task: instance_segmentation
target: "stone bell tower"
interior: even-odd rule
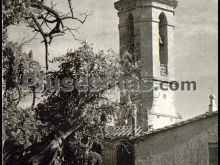
[[[138,109],[137,116],[137,125],[141,127],[145,131],[162,127],[176,122],[178,118],[175,107],[175,96],[174,91],[169,90],[162,90],[159,87],[161,82],[166,82],[167,86],[175,77],[175,65],[174,42],[174,17],[175,9],[177,6],[177,1],[173,0],[118,0],[114,5],[118,12],[119,22],[120,54],[122,58],[124,50],[132,52],[138,52],[134,54],[139,61],[141,80],[149,82],[152,86],[152,90],[142,91],[140,99],[136,103]],[[166,85],[162,86],[167,89]]]

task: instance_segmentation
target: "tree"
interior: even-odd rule
[[[87,17],[93,12],[91,11],[82,13],[81,16],[77,17],[75,12],[75,10],[73,14],[73,6],[71,0],[66,0],[66,2],[69,6],[69,12],[62,14],[55,8],[56,4],[54,4],[53,0],[18,0],[20,1],[12,0],[3,0],[3,73],[4,77],[3,88],[4,97],[3,98],[4,106],[3,108],[6,113],[5,116],[17,116],[15,115],[11,115],[12,111],[16,113],[16,109],[20,109],[17,106],[25,94],[21,89],[22,80],[22,76],[25,72],[34,67],[28,64],[38,63],[36,61],[30,60],[24,52],[22,52],[22,46],[26,44],[32,40],[32,39],[19,44],[14,42],[9,42],[7,32],[8,27],[15,25],[19,25],[24,24],[28,27],[32,28],[34,31],[42,36],[45,47],[45,53],[46,71],[49,67],[48,60],[48,47],[54,37],[59,37],[57,36],[64,35],[68,30],[74,37],[74,33],[78,31],[76,29],[65,26],[65,20],[71,19],[82,24],[86,21]],[[33,95],[33,100],[32,109],[35,104],[35,93],[34,91],[35,87],[32,87]],[[34,71],[39,71],[36,67]],[[9,120],[14,121],[12,118]]]
[[[65,25],[65,20],[71,19],[82,24],[86,21],[87,17],[92,14],[92,10],[88,12],[81,13],[77,18],[75,10],[73,12],[73,6],[71,0],[65,0],[69,7],[69,13],[60,12],[56,9],[56,5],[53,0],[18,0],[20,1],[12,0],[3,0],[3,57],[4,65],[3,67],[5,71],[4,74],[5,79],[4,89],[5,97],[9,99],[11,97],[17,97],[15,100],[14,98],[7,103],[9,106],[14,100],[18,104],[21,98],[22,92],[21,94],[20,85],[21,77],[23,70],[22,71],[23,64],[24,66],[26,61],[16,60],[20,58],[15,56],[17,55],[20,56],[22,47],[25,43],[26,44],[32,40],[32,39],[19,44],[17,43],[13,43],[8,41],[7,29],[12,25],[17,25],[24,24],[42,37],[45,48],[45,53],[46,73],[49,68],[49,62],[48,57],[49,53],[48,51],[48,47],[51,43],[54,37],[62,36],[67,32],[69,32],[75,37],[74,33],[78,32],[77,29],[72,28]],[[33,94],[35,94],[34,91],[35,87],[33,87]],[[33,98],[33,108],[35,101]],[[19,70],[19,74],[15,72]]]
[[[68,78],[72,80],[71,84],[66,84],[65,89],[62,83],[58,90],[51,91],[47,90],[45,94],[49,94],[48,98],[41,104],[37,104],[36,110],[37,114],[42,122],[47,124],[51,132],[58,132],[64,135],[73,128],[77,128],[63,139],[64,146],[69,152],[65,154],[72,154],[72,160],[65,155],[63,156],[71,162],[70,164],[76,164],[80,157],[84,161],[93,158],[96,154],[99,159],[99,154],[93,150],[96,143],[103,139],[105,127],[106,125],[108,116],[112,115],[118,111],[118,106],[110,101],[104,94],[105,91],[115,86],[114,82],[111,84],[106,84],[106,80],[115,79],[119,74],[121,70],[117,58],[109,62],[106,57],[103,51],[94,54],[92,47],[85,43],[75,51],[67,53],[64,57],[57,60],[61,62],[58,72],[53,73],[50,75],[50,79],[64,80]],[[77,82],[82,81],[81,87],[77,87]]]
[[[117,115],[117,120],[121,119],[120,115],[124,114],[127,111],[121,112],[122,108],[127,109],[127,105],[117,102],[112,102],[105,94],[106,91],[118,85],[121,76],[127,76],[136,70],[136,66],[129,65],[129,71],[125,70],[123,66],[129,64],[129,58],[122,63],[120,60],[113,56],[110,52],[106,54],[102,51],[94,53],[93,49],[88,43],[83,43],[82,46],[73,52],[69,52],[64,56],[52,61],[60,63],[59,70],[55,72],[46,73],[47,87],[44,94],[48,97],[43,102],[38,104],[35,109],[35,113],[37,117],[36,121],[41,121],[37,126],[38,129],[42,123],[44,132],[48,132],[48,134],[43,134],[42,128],[36,131],[42,133],[37,137],[42,137],[39,142],[32,143],[28,148],[24,149],[22,158],[17,162],[22,164],[29,162],[48,162],[48,164],[58,162],[67,162],[70,164],[82,164],[96,162],[94,163],[101,162],[101,156],[97,145],[103,140],[105,128],[109,117]],[[57,85],[55,80],[60,80],[60,85]]]
[[[72,28],[65,25],[65,20],[73,20],[79,23],[84,24],[88,16],[92,14],[92,10],[88,12],[81,13],[79,17],[75,16],[76,15],[73,9],[72,0],[66,0],[69,6],[69,13],[63,14],[55,9],[55,5],[52,0],[21,0],[17,1],[13,0],[9,1],[7,0],[3,0],[3,24],[4,38],[7,39],[7,29],[10,25],[14,25],[24,23],[34,31],[40,34],[43,40],[45,47],[45,55],[46,71],[49,67],[48,60],[48,46],[52,43],[53,38],[64,35],[66,32],[70,32],[75,39],[74,33],[78,32],[76,28]]]
[[[48,71],[48,46],[52,42],[53,38],[62,35],[68,31],[73,32],[78,30],[65,26],[65,20],[72,19],[83,24],[91,12],[83,14],[84,18],[82,20],[74,16],[71,0],[66,1],[69,3],[70,14],[61,14],[55,9],[53,4],[49,5],[45,0],[31,0],[11,1],[3,0],[3,15],[4,45],[3,49],[4,77],[4,114],[6,134],[11,141],[7,141],[7,144],[13,144],[13,147],[20,149],[6,148],[4,156],[5,164],[10,164],[11,160],[15,164],[54,164],[60,164],[63,162],[70,164],[90,164],[101,163],[100,148],[99,143],[103,140],[105,127],[108,121],[108,117],[116,114],[119,121],[122,114],[120,110],[123,108],[126,110],[126,103],[111,102],[104,94],[108,89],[113,88],[116,84],[112,82],[106,85],[104,80],[115,79],[119,76],[128,76],[131,72],[136,72],[137,68],[134,64],[130,64],[130,56],[122,62],[116,58],[109,58],[110,52],[106,55],[102,50],[98,53],[94,53],[92,47],[85,43],[74,52],[68,52],[64,57],[53,60],[60,62],[60,66],[59,70],[55,72],[47,72],[46,78],[52,80],[59,79],[72,78],[74,88],[70,89],[69,83],[61,84],[57,90],[51,92],[50,88],[46,88],[44,95],[48,97],[34,109],[34,106],[28,109],[22,109],[17,106],[21,99],[23,92],[21,89],[22,77],[26,72],[29,67],[25,65],[33,62],[26,60],[28,55],[22,52],[22,46],[7,41],[7,27],[14,24],[24,23],[42,36],[45,47],[45,52],[46,70]],[[79,80],[83,80],[81,86],[84,90],[77,88],[75,83]],[[33,86],[29,88],[35,90],[38,86]],[[121,67],[126,65],[128,69]]]

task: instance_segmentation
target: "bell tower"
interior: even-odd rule
[[[145,131],[162,127],[176,122],[178,118],[175,107],[175,96],[174,91],[167,89],[166,85],[163,85],[164,89],[159,88],[162,81],[169,86],[169,82],[175,80],[175,66],[174,43],[174,21],[175,9],[177,6],[177,1],[173,0],[118,0],[114,5],[118,12],[119,22],[120,54],[122,58],[124,50],[131,52],[137,51],[135,54],[139,60],[141,80],[148,81],[152,86],[152,90],[145,91],[141,91],[141,96],[139,100],[135,102],[138,109],[137,112],[137,125],[141,127]]]

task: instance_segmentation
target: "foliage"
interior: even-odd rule
[[[48,90],[49,96],[47,100],[43,103],[38,105],[37,111],[42,121],[49,122],[52,127],[56,128],[67,122],[71,123],[72,120],[79,117],[83,114],[89,114],[88,120],[90,120],[90,122],[98,120],[97,118],[101,116],[105,112],[103,112],[101,107],[108,103],[108,98],[101,95],[109,88],[105,83],[105,81],[115,77],[119,72],[119,65],[117,65],[117,59],[109,65],[104,55],[103,51],[98,53],[94,53],[92,47],[85,43],[75,51],[71,53],[67,53],[64,57],[58,59],[61,63],[59,67],[59,71],[51,74],[50,77],[52,80],[56,78],[61,81],[67,78],[72,79],[71,85],[74,87],[68,91],[64,91],[65,87],[62,91],[62,83],[58,90],[52,92]],[[80,86],[84,85],[84,91],[76,85],[79,80],[84,80],[85,82]],[[109,87],[113,86],[115,84],[110,84]],[[96,118],[91,118],[90,114],[91,115]],[[94,81],[97,81],[95,85]],[[101,101],[104,104],[100,104]],[[88,103],[92,103],[91,105]],[[59,121],[59,123],[56,122]]]
[[[92,149],[94,143],[102,139],[108,116],[112,115],[118,111],[118,107],[113,104],[108,98],[104,96],[104,92],[109,88],[110,88],[116,85],[114,84],[105,85],[105,81],[115,77],[120,74],[120,67],[118,59],[108,62],[106,56],[102,50],[98,53],[94,53],[92,47],[85,43],[74,52],[69,52],[64,56],[56,60],[60,62],[59,71],[51,74],[50,77],[52,79],[57,78],[62,81],[65,78],[71,78],[73,83],[72,84],[74,88],[68,92],[60,89],[57,91],[46,91],[46,95],[49,95],[47,99],[42,103],[37,105],[36,110],[37,114],[42,122],[48,125],[48,128],[61,131],[63,134],[77,123],[79,124],[84,123],[77,131],[72,134],[65,143],[68,143],[71,149],[71,144],[74,149],[70,152],[68,154],[76,152],[74,159],[78,154],[78,157],[84,157],[84,161],[90,155],[98,155]],[[86,91],[81,91],[76,86],[76,82],[81,79],[86,80]],[[94,80],[98,80],[97,84],[94,84]],[[78,159],[74,160],[78,162]]]
[[[32,51],[29,52],[29,54],[23,52],[22,47],[22,46],[17,43],[11,42],[7,42],[6,46],[3,49],[3,79],[5,83],[3,84],[5,95],[6,97],[8,92],[16,90],[18,91],[13,93],[15,93],[21,96],[22,92],[21,91],[22,77],[24,73],[31,72],[39,73],[41,71],[40,64],[32,58]],[[16,100],[13,98],[13,100],[8,100],[9,104]],[[17,98],[17,102],[19,102],[21,98],[19,98],[18,100]]]
[[[6,133],[11,139],[15,139],[25,147],[23,153],[24,157],[17,162],[23,163],[31,161],[33,163],[34,161],[41,162],[46,160],[53,163],[57,162],[58,164],[64,162],[70,164],[82,164],[90,162],[101,162],[100,147],[100,143],[103,139],[106,126],[109,117],[117,116],[116,122],[120,122],[129,109],[127,103],[112,102],[105,94],[106,91],[118,85],[113,81],[106,83],[109,80],[118,80],[119,77],[129,76],[129,71],[124,69],[123,65],[130,66],[130,71],[131,75],[136,72],[137,68],[135,65],[129,64],[129,57],[122,62],[109,52],[106,54],[102,51],[94,53],[93,49],[88,43],[83,43],[82,46],[73,52],[69,52],[65,55],[52,61],[60,63],[59,70],[55,72],[47,73],[45,78],[52,80],[63,80],[69,77],[72,81],[73,88],[67,92],[62,89],[68,89],[69,86],[59,86],[59,90],[53,90],[46,88],[45,93],[46,99],[37,105],[35,109],[21,109],[15,104],[7,104],[9,100],[6,101],[4,113]],[[30,69],[27,64],[31,61],[27,54],[23,53],[21,49],[16,51],[17,46],[13,45],[9,52],[13,52],[13,57],[21,59],[16,61],[25,61],[23,67],[23,74]],[[14,75],[18,75],[18,69],[15,69],[19,63],[13,63],[12,72],[8,73],[9,63],[5,61],[5,74]],[[86,84],[81,84],[84,90],[77,88],[76,83],[79,80],[85,80]],[[15,82],[14,84],[19,84],[20,79],[13,79],[18,76],[12,76],[11,80]],[[9,86],[9,91],[14,90],[14,87]],[[22,59],[19,54],[14,54],[17,52],[22,55]],[[6,81],[7,83],[7,76],[5,76]],[[95,84],[93,80],[97,80]],[[48,154],[52,156],[47,157]]]
[[[17,43],[7,42],[3,50],[3,112],[3,133],[4,155],[4,160],[5,164],[10,164],[16,162],[20,155],[21,157],[24,149],[28,147],[34,143],[39,142],[44,134],[44,127],[41,122],[37,119],[34,111],[30,108],[23,109],[19,107],[19,102],[29,93],[22,91],[22,79],[23,75],[27,72],[33,72],[37,73],[40,71],[40,67],[39,63],[33,60],[31,50],[28,54],[23,52],[22,46]]]
[[[40,137],[36,135],[36,128],[39,123],[36,119],[34,111],[31,109],[25,109],[19,108],[18,104],[21,100],[27,93],[22,90],[22,79],[24,74],[28,72],[36,72],[36,73],[40,71],[40,67],[39,63],[34,60],[30,57],[31,53],[30,51],[29,54],[22,52],[22,48],[18,43],[8,42],[3,50],[3,96],[4,94],[3,101],[3,117],[6,136],[10,139],[15,140],[15,139],[21,144],[27,146],[31,144],[31,141],[36,141]]]

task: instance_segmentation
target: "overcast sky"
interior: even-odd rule
[[[180,0],[176,12],[175,18],[176,22],[175,35],[176,76],[177,81],[185,80],[197,82],[197,90],[192,92],[184,91],[180,91],[176,93],[177,110],[185,119],[205,112],[208,110],[209,99],[209,95],[212,94],[216,95],[216,105],[217,103],[217,83],[218,79],[217,74],[218,57],[217,36],[218,23],[217,12],[218,8],[217,6],[218,0]],[[81,26],[79,30],[80,32],[79,39],[85,39],[94,44],[95,51],[103,49],[106,50],[111,48],[118,53],[119,47],[118,16],[113,4],[116,0],[75,0],[75,8],[79,11],[94,9],[93,15],[89,17],[85,24]],[[70,48],[76,49],[79,45],[70,34],[66,35],[66,36],[55,39],[50,48],[50,57],[61,56]],[[25,47],[26,51],[32,49],[34,54],[34,58],[41,61],[44,66],[44,49],[43,44],[40,43],[40,40],[34,40],[31,44]],[[30,37],[34,33],[29,33],[27,29],[17,26],[15,31],[15,28],[9,31],[11,40],[17,40],[25,36]],[[57,0],[58,4],[57,8],[61,11],[65,11],[67,8],[67,4],[62,0]],[[76,26],[75,22],[68,22],[68,25],[74,27]]]

